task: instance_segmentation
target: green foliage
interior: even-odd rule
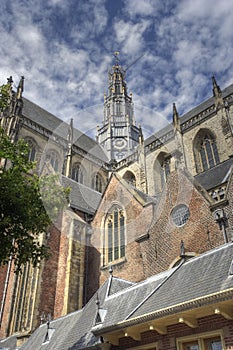
[[[11,256],[13,259],[18,272],[22,265],[29,261],[35,266],[44,258],[49,257],[49,249],[40,240],[42,233],[46,232],[50,224],[54,223],[59,214],[67,204],[68,190],[61,187],[57,176],[51,175],[42,176],[40,179],[35,172],[35,164],[28,161],[28,146],[22,139],[13,145],[10,140],[4,133],[3,130],[0,130],[0,158],[1,162],[0,171],[0,265],[8,262]]]
[[[11,86],[10,84],[5,84],[1,86],[0,87],[0,111],[2,111],[8,106],[9,102]]]

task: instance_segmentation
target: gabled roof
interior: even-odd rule
[[[230,172],[229,172],[233,164],[233,158],[230,158],[224,162],[219,164],[208,170],[195,176],[195,179],[207,190],[214,188],[226,182],[227,182]]]
[[[138,189],[131,183],[122,178],[118,173],[113,173],[113,175],[134,197],[135,199],[143,205],[145,205],[151,203],[156,203],[157,201],[155,197],[150,196],[144,192]]]
[[[148,279],[129,288],[106,299],[103,305],[108,311],[101,327],[93,328],[94,334],[103,334],[107,332],[119,329],[142,322],[149,320],[156,319],[190,309],[197,308],[209,303],[213,303],[217,300],[221,300],[221,296],[224,295],[224,300],[228,299],[233,300],[233,275],[228,274],[233,258],[233,244],[229,243],[199,256],[191,259],[182,263],[176,267],[161,274]]]
[[[49,342],[43,343],[47,332],[47,325],[45,324],[41,325],[30,337],[26,343],[21,348],[21,350],[46,350],[53,349],[66,350],[87,349],[100,343],[100,339],[94,335],[91,331],[95,321],[97,313],[97,306],[96,302],[98,293],[98,298],[100,306],[102,305],[107,295],[113,293],[109,291],[112,287],[116,292],[133,284],[129,282],[111,276],[100,288],[98,291],[86,305],[83,309],[51,321],[49,327],[55,330]]]
[[[87,213],[94,214],[96,210],[101,199],[102,194],[88,187],[62,175],[61,179],[62,181],[62,185],[70,188],[70,193],[69,197],[70,201],[70,205],[71,207]]]
[[[44,128],[53,134],[53,135],[58,136],[67,141],[67,136],[69,128],[69,125],[57,117],[42,108],[29,100],[23,97],[23,113],[22,111],[23,116],[40,126]],[[104,151],[98,143],[94,141],[94,140],[77,129],[74,128],[74,133],[73,137],[74,141],[74,145],[95,157],[96,157],[104,162],[108,161]]]
[[[117,173],[113,172],[110,177],[106,186],[103,195],[102,193],[102,198],[99,202],[98,206],[96,208],[96,214],[98,209],[101,205],[102,201],[104,201],[105,195],[108,190],[108,188],[112,180],[115,179],[136,199],[142,206],[145,206],[149,204],[154,203],[154,204],[158,202],[158,198],[157,198],[150,196],[143,192],[139,190],[130,183],[124,179]]]
[[[112,276],[109,277],[83,309],[52,321],[49,326],[55,330],[49,342],[43,344],[47,331],[47,325],[42,325],[34,332],[26,343],[22,346],[21,350],[47,350],[52,349],[67,350],[90,349],[96,347],[100,342],[99,336],[105,333],[150,320],[181,312],[190,309],[198,308],[202,306],[223,300],[233,300],[233,277],[232,273],[233,255],[233,243],[228,243],[187,261],[181,263],[176,267],[151,277],[142,282],[134,284]],[[101,316],[96,324],[98,309]]]

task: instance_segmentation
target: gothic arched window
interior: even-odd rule
[[[160,163],[161,168],[160,169],[161,182],[162,186],[167,182],[167,179],[170,173],[170,157],[166,157],[168,158],[163,158]]]
[[[155,193],[161,192],[165,183],[167,182],[168,177],[170,173],[170,167],[171,157],[168,153],[162,152],[161,152],[156,159],[154,165],[154,171],[155,189]]]
[[[97,191],[102,193],[103,189],[103,181],[102,176],[96,173],[93,177],[92,180],[92,188]]]
[[[46,160],[50,160],[49,161],[55,171],[57,172],[59,167],[59,157],[56,151],[52,150],[48,152],[46,156]]]
[[[27,144],[29,148],[28,155],[28,160],[32,162],[35,161],[36,157],[36,146],[35,142],[34,142],[30,139],[25,139],[25,141]]]
[[[194,152],[197,172],[200,172],[205,171],[213,167],[219,163],[220,162],[219,157],[216,141],[216,139],[212,133],[207,130],[201,130],[197,135],[194,142]]]
[[[71,178],[76,181],[82,184],[83,184],[84,176],[83,170],[81,169],[81,165],[77,163],[72,167],[71,176]]]
[[[105,233],[104,256],[104,265],[108,264],[125,256],[125,218],[124,211],[118,207],[114,207],[108,215],[106,219],[105,229]]]

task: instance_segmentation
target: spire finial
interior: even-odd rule
[[[18,85],[17,92],[17,99],[21,99],[22,98],[22,94],[24,90],[24,76],[22,76]]]
[[[73,141],[73,118],[70,119],[70,124],[68,129],[67,138],[68,143],[71,143],[72,145]]]
[[[217,83],[214,75],[212,75],[213,92],[213,94],[215,102],[215,106],[216,110],[217,110],[222,107],[224,106],[224,102],[222,97],[222,93],[221,89]]]
[[[212,76],[213,92],[213,93],[215,97],[219,97],[220,93],[221,95],[221,90],[219,86],[216,81],[214,74]]]
[[[119,66],[119,56],[120,52],[119,51],[115,51],[114,54],[115,62],[115,66]]]
[[[176,129],[180,131],[180,122],[179,115],[177,111],[176,105],[177,104],[173,103],[173,124]]]

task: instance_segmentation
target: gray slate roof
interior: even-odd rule
[[[230,173],[229,171],[231,167],[233,164],[233,158],[229,158],[229,159],[222,163],[217,165],[214,167],[206,171],[195,176],[195,179],[207,190],[214,188],[226,182]]]
[[[65,140],[67,139],[68,129],[69,129],[69,125],[57,117],[42,108],[29,100],[23,97],[23,116],[41,126],[53,134],[62,138]],[[74,128],[74,133],[73,137],[74,141],[74,145],[75,145],[86,152],[98,158],[104,162],[109,161],[100,145],[91,138],[80,131]]]
[[[65,350],[92,349],[101,342],[98,335],[115,328],[120,321],[121,323],[120,327],[124,327],[124,321],[130,323],[132,319],[139,318],[152,313],[159,313],[161,309],[168,310],[168,315],[177,304],[182,305],[182,310],[185,310],[185,305],[187,305],[195,299],[201,300],[205,297],[210,296],[213,294],[220,295],[220,292],[227,291],[231,293],[229,297],[233,298],[233,266],[231,275],[229,272],[233,262],[233,243],[228,243],[199,256],[191,259],[171,269],[157,275],[153,276],[142,282],[133,284],[129,282],[111,276],[101,287],[98,291],[83,309],[60,318],[51,322],[50,327],[55,329],[50,341],[42,345],[47,330],[47,326],[43,325],[38,328],[21,348],[21,350]],[[102,310],[105,316],[101,323],[96,324],[97,308],[97,293],[99,302],[99,310]]]
[[[233,295],[233,275],[229,275],[229,271],[230,267],[233,262],[233,243],[229,243],[187,261],[182,264],[159,275],[150,278],[129,288],[106,299],[103,305],[108,311],[101,328],[99,325],[92,330],[98,334],[115,327],[119,322],[128,321],[136,317],[143,317],[148,314],[157,313],[161,310],[167,309],[170,315],[172,308],[181,303],[184,311],[184,305],[197,298],[203,298],[209,295],[232,288],[232,297]]]
[[[62,185],[65,187],[69,187],[70,189],[70,205],[71,207],[87,213],[94,214],[101,199],[102,195],[102,194],[88,187],[62,175],[61,179],[62,181]]]
[[[87,349],[90,347],[94,346],[100,342],[99,338],[94,336],[94,334],[90,331],[94,324],[97,313],[97,306],[96,304],[97,296],[95,295],[86,305],[83,309],[54,320],[50,324],[50,328],[55,329],[50,341],[46,343],[43,343],[47,332],[47,325],[45,324],[41,325],[31,336],[27,342],[19,350],[66,350]],[[111,289],[111,285],[114,285],[114,290],[118,291],[131,285],[131,283],[111,276],[100,288],[98,291],[98,298],[101,306],[106,296],[112,293]],[[111,279],[113,283],[110,283]]]

